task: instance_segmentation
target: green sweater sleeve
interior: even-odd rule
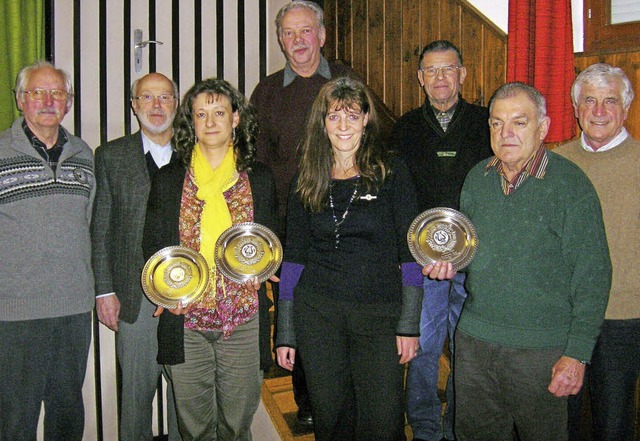
[[[563,232],[563,254],[565,262],[572,267],[570,288],[572,314],[565,352],[567,356],[589,362],[605,314],[611,283],[612,270],[600,204],[594,190],[591,187],[591,191],[583,193],[566,211],[565,228]],[[595,214],[590,216],[586,213]]]

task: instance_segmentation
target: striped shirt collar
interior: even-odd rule
[[[331,72],[328,61],[321,55],[320,58],[320,63],[314,75],[318,74],[325,78],[329,80],[331,79]],[[287,87],[289,85],[299,76],[291,67],[290,63],[288,61],[285,66],[284,71],[283,87]]]
[[[543,143],[533,157],[529,159],[520,172],[515,176],[511,182],[506,177],[503,167],[502,161],[495,156],[490,160],[485,169],[486,176],[493,168],[500,176],[502,190],[505,195],[510,195],[525,182],[527,178],[531,176],[538,179],[543,179],[545,175],[548,162],[548,153]]]

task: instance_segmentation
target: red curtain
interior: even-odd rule
[[[509,0],[508,51],[507,81],[519,81],[532,85],[542,92],[547,101],[547,111],[551,121],[550,130],[545,142],[562,142],[575,137],[575,121],[570,96],[571,84],[575,77],[571,10],[571,0]]]

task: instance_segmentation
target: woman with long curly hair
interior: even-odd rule
[[[274,182],[270,170],[256,161],[254,143],[257,127],[254,110],[242,94],[222,79],[208,79],[194,85],[184,96],[174,121],[173,146],[181,159],[160,169],[154,178],[150,192],[143,241],[144,255],[148,258],[162,248],[174,245],[186,246],[202,254],[211,268],[209,291],[195,303],[169,310],[159,307],[155,315],[161,316],[158,328],[159,350],[158,361],[166,365],[173,382],[179,429],[184,440],[251,440],[250,426],[259,402],[262,379],[259,351],[259,308],[267,304],[259,301],[258,289],[264,290],[255,279],[242,285],[230,280],[216,270],[214,259],[215,244],[220,234],[233,225],[245,222],[256,222],[275,230],[277,225]]]
[[[281,273],[276,342],[278,364],[287,369],[292,369],[297,349],[304,364],[309,388],[316,440],[363,440],[395,441],[404,439],[403,366],[415,356],[418,344],[422,278],[421,269],[410,254],[406,238],[409,226],[418,213],[415,191],[406,166],[399,159],[389,156],[378,137],[378,121],[371,97],[362,82],[341,76],[325,84],[314,101],[300,152],[301,158],[297,177],[292,185],[288,205],[286,245]]]

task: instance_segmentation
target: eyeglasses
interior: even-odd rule
[[[448,66],[435,67],[437,66],[432,66],[424,68],[419,69],[428,77],[437,77],[442,71],[443,76],[450,77],[454,75],[458,69],[459,69],[463,66],[446,65]]]
[[[155,95],[147,94],[143,94],[145,95],[136,96],[132,98],[140,102],[145,103],[151,103],[156,97],[161,104],[169,104],[175,100],[175,96],[169,94]]]
[[[72,94],[64,90],[58,89],[47,90],[38,88],[30,91],[23,91],[22,93],[28,94],[32,100],[41,101],[45,100],[47,96],[51,96],[52,99],[56,101],[66,101]]]

